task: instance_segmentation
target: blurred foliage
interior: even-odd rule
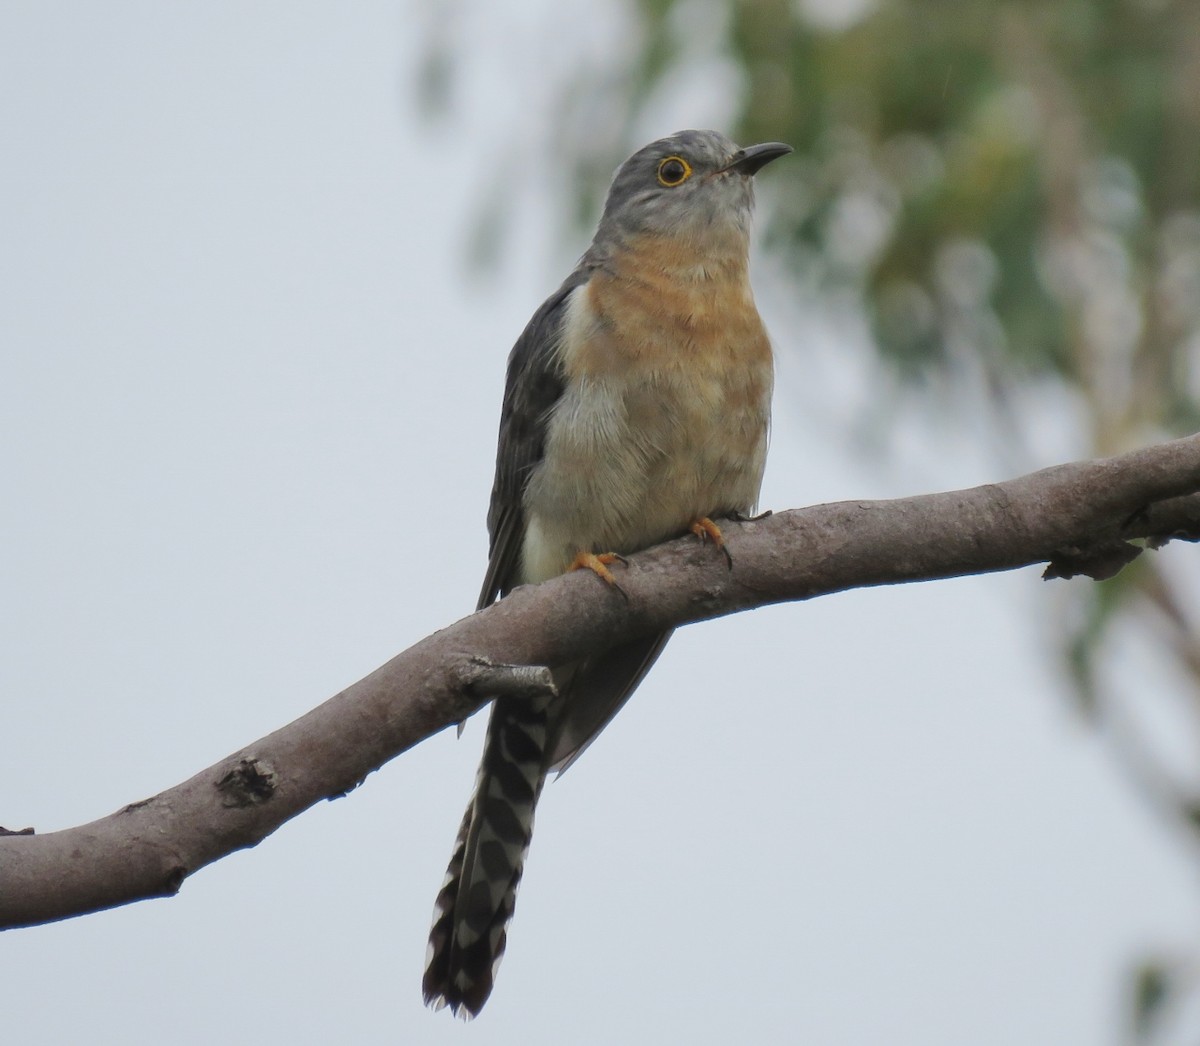
[[[1171,995],[1171,978],[1169,969],[1161,962],[1147,961],[1136,971],[1133,978],[1132,1031],[1135,1041],[1146,1041],[1153,1035],[1158,1019]]]

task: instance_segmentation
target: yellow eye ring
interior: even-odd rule
[[[692,169],[685,159],[677,155],[672,155],[661,160],[657,169],[657,180],[663,186],[668,188],[678,186],[688,179],[692,173]]]

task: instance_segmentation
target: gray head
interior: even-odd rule
[[[615,242],[636,234],[664,234],[691,239],[724,238],[732,234],[745,238],[753,205],[752,175],[772,160],[791,152],[791,147],[777,142],[741,148],[717,130],[684,130],[643,147],[620,166],[611,185],[595,242]]]

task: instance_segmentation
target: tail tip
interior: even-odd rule
[[[427,983],[423,989],[424,1004],[435,1012],[448,1008],[454,1017],[468,1022],[477,1016],[487,998],[487,994],[477,999],[468,997],[467,993],[457,993],[444,986],[434,986]]]

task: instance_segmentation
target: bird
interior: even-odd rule
[[[756,509],[765,465],[773,383],[773,351],[750,288],[748,262],[754,175],[768,163],[794,150],[778,141],[741,148],[717,130],[684,130],[650,143],[630,156],[615,172],[593,240],[574,270],[535,313],[509,353],[488,522],[490,555],[477,607],[481,610],[519,586],[538,583],[574,569],[587,569],[619,589],[612,569],[626,556],[689,531],[725,550],[719,518],[744,518]],[[436,904],[423,983],[424,1002],[468,1019],[478,1014],[492,991],[532,833],[535,807],[548,773],[565,769],[610,721],[642,680],[670,638],[670,631],[634,640],[553,670],[556,693],[494,700],[477,779]]]

